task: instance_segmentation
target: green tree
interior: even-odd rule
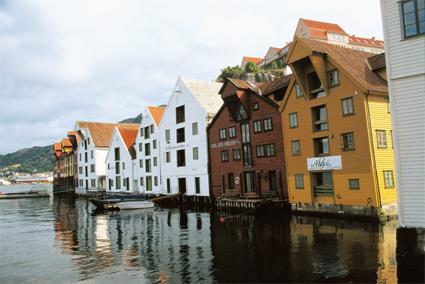
[[[230,77],[228,78],[233,78],[238,79],[242,76],[244,72],[243,71],[238,65],[232,67],[228,66],[222,69],[221,68],[221,72],[217,79],[217,81],[222,82],[224,82],[225,78]]]
[[[248,62],[245,67],[245,72],[252,73],[258,72],[259,71],[259,67],[254,63],[252,62]]]

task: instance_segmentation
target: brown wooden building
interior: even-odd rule
[[[227,79],[220,91],[224,103],[208,128],[208,136],[210,164],[210,178],[212,194],[215,198],[226,196],[234,196],[258,198],[265,197],[279,197],[287,200],[286,178],[284,157],[282,128],[278,102],[282,100],[291,76],[286,76],[264,84],[258,85],[235,79]]]

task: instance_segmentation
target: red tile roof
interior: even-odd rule
[[[65,147],[72,147],[72,144],[69,138],[65,137],[67,138],[63,138],[62,141],[62,145]]]
[[[53,147],[55,151],[61,151],[62,147],[61,149],[61,142],[57,142],[56,144],[55,142]]]
[[[360,37],[352,36],[350,36],[349,39],[349,43],[353,44],[368,45],[377,47],[384,48],[384,41],[375,39],[373,37],[372,39]]]
[[[252,57],[244,56],[242,61],[245,62],[251,62],[255,64],[258,64],[261,60],[262,62],[262,58]]]
[[[109,147],[109,144],[111,140],[113,132],[116,126],[131,127],[135,125],[138,126],[138,124],[131,124],[121,123],[123,124],[113,123],[94,122],[76,121],[80,128],[87,128],[89,131],[93,141],[96,147],[101,147],[105,148]]]
[[[331,23],[318,21],[306,19],[301,18],[300,21],[301,21],[307,26],[312,29],[324,31],[326,31],[339,34],[348,35],[338,24]]]
[[[148,106],[148,109],[157,127],[158,126],[159,126],[161,120],[166,108],[164,107]]]
[[[367,59],[374,55],[373,53],[362,51],[325,42],[318,40],[302,38],[297,38],[300,40],[305,42],[314,51],[326,54],[334,60],[343,68],[356,79],[368,90],[380,92],[388,92],[387,82],[369,68],[367,63]]]
[[[125,125],[127,126],[122,125],[118,125],[117,128],[128,150],[130,150],[136,139],[138,131],[138,124],[134,124],[132,125]]]

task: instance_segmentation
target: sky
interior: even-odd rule
[[[304,18],[337,23],[347,32],[358,36],[383,38],[379,0],[342,1],[338,0],[278,0],[274,1],[226,0],[182,0],[178,1],[110,0],[0,0],[0,155],[28,147],[49,145],[66,136],[67,131],[73,129],[76,120],[116,122],[140,114],[146,105],[157,105],[166,103],[179,76],[189,79],[214,80],[223,67],[238,65],[244,55],[261,57],[265,55],[269,46],[282,47],[292,39],[299,18]]]

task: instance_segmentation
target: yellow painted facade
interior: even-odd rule
[[[293,204],[316,204],[345,205],[362,208],[377,208],[382,209],[383,204],[396,204],[395,167],[392,145],[390,113],[388,111],[388,93],[370,92],[351,74],[338,62],[329,56],[322,56],[314,52],[299,40],[295,39],[293,48],[288,56],[290,65],[294,75],[281,106],[282,116],[282,125],[284,129],[284,145],[287,175],[289,202]],[[328,139],[329,151],[325,156],[341,156],[342,168],[316,172],[307,170],[307,159],[317,157],[317,138]],[[327,130],[313,131],[314,124],[313,109],[319,106],[326,108]],[[318,78],[322,82],[321,86],[326,94],[313,99],[310,94],[307,75],[316,72]],[[318,184],[319,177],[321,172],[331,173],[333,192],[321,195]],[[376,130],[385,130],[387,138],[387,148],[378,148]],[[328,86],[327,77],[328,71],[337,70],[340,84],[333,86]],[[354,138],[354,149],[343,149],[343,135],[347,133],[352,133]],[[343,113],[342,99],[352,98],[354,113],[347,115]],[[394,187],[385,188],[384,171],[392,171]],[[299,141],[300,149],[300,155],[293,155],[292,141]],[[290,115],[296,113],[298,123],[298,127],[290,127]],[[303,177],[303,188],[296,188],[296,175]],[[359,188],[350,187],[350,180],[358,180]],[[297,97],[295,85],[300,85],[303,95]]]

